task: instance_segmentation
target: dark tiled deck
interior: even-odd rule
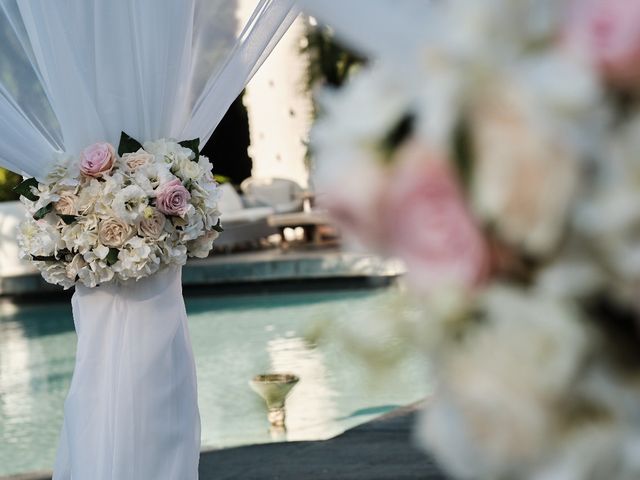
[[[355,428],[333,439],[325,441],[277,443],[203,452],[200,462],[200,480],[447,480],[430,459],[411,444],[411,428],[415,419],[416,407],[407,407]],[[50,480],[50,475],[37,474],[3,478],[1,480]]]

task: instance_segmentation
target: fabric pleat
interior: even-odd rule
[[[200,443],[200,421],[197,403],[196,375],[181,287],[181,269],[172,266],[149,278],[117,284],[110,284],[91,289],[79,285],[72,299],[74,320],[78,337],[76,364],[71,385],[65,405],[65,417],[53,480],[190,480],[199,478],[197,471]]]

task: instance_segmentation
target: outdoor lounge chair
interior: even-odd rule
[[[305,190],[293,180],[281,178],[260,178],[250,177],[243,181],[241,185],[241,189],[245,197],[247,204],[254,207],[265,206],[271,207],[274,213],[285,213],[298,212],[303,210],[303,205]]]
[[[25,217],[25,210],[22,204],[16,200],[12,202],[0,202],[0,277],[15,276],[37,272],[34,266],[25,260],[19,260],[19,250],[17,242],[17,232],[19,224]]]
[[[220,186],[222,192],[222,196],[219,202],[219,208],[221,212],[221,223],[224,231],[216,241],[216,246],[224,248],[232,248],[236,246],[259,242],[273,234],[278,233],[277,229],[268,225],[267,218],[274,213],[274,209],[268,206],[256,207],[247,207],[242,198],[229,183]]]

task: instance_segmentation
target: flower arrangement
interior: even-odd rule
[[[179,142],[163,139],[142,144],[123,132],[118,151],[110,143],[97,143],[86,148],[78,156],[61,156],[52,171],[40,182],[33,178],[27,179],[16,188],[30,216],[20,226],[18,239],[23,258],[29,259],[41,272],[47,282],[69,288],[78,282],[90,288],[106,282],[142,278],[153,274],[166,265],[184,265],[188,256],[206,258],[221,229],[217,205],[219,191],[212,175],[212,166],[207,158],[199,154],[199,140]]]
[[[321,96],[324,114],[314,127],[311,143],[316,156],[318,201],[328,208],[346,236],[372,250],[406,260],[407,284],[422,312],[422,322],[405,320],[401,332],[426,352],[438,383],[419,428],[425,446],[455,478],[592,479],[640,479],[640,303],[638,299],[640,268],[640,2],[636,0],[488,0],[447,0],[433,3],[422,27],[429,37],[417,58],[388,58],[360,71],[344,89]]]

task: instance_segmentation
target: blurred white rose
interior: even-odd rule
[[[526,92],[512,84],[497,84],[475,108],[471,125],[474,145],[474,161],[472,181],[472,203],[475,210],[484,221],[494,226],[498,234],[507,242],[531,254],[544,256],[557,247],[567,221],[567,215],[576,190],[579,172],[577,155],[572,145],[544,130],[538,122],[539,117],[535,98],[529,98]]]
[[[481,328],[468,332],[460,341],[457,349],[451,348],[444,352],[439,360],[440,386],[426,412],[420,433],[425,445],[453,474],[465,478],[471,473],[480,478],[503,478],[520,474],[545,458],[552,443],[560,440],[562,427],[557,416],[567,395],[567,386],[576,378],[585,359],[589,338],[572,309],[560,301],[507,287],[493,286],[484,295],[482,310],[485,316]]]

